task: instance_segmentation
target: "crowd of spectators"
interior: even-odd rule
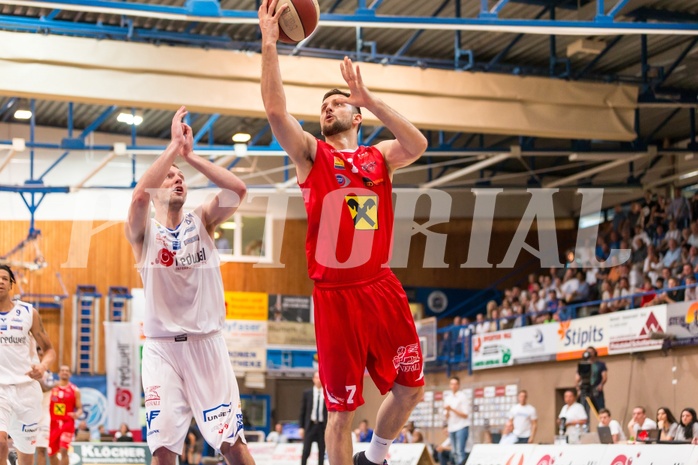
[[[455,316],[453,326],[463,326],[470,332],[479,334],[528,325],[564,321],[578,317],[626,310],[646,306],[690,300],[698,300],[696,277],[698,273],[698,192],[689,199],[677,188],[672,199],[647,191],[643,200],[623,206],[616,206],[606,222],[599,225],[599,234],[595,246],[580,250],[572,250],[566,253],[566,268],[552,268],[548,271],[530,274],[525,285],[512,287],[503,292],[501,303],[494,300],[488,302],[485,311],[477,314],[474,321],[468,317]],[[620,264],[618,256],[610,254],[612,249],[630,249],[630,259]],[[603,267],[592,265],[595,261],[605,263]],[[463,339],[464,334],[458,333],[457,340]],[[605,264],[610,259],[610,266]]]

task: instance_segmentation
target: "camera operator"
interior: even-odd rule
[[[594,346],[589,346],[583,355],[583,362],[579,362],[576,380],[580,395],[580,402],[585,406],[585,410],[587,409],[586,396],[590,397],[596,410],[605,409],[604,386],[608,379],[608,371],[605,363],[598,360],[598,354]]]

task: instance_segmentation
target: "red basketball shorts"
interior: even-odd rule
[[[62,449],[69,449],[74,438],[75,424],[72,419],[68,421],[55,420],[50,423],[49,446],[48,454],[52,456],[58,453]]]
[[[365,402],[362,395],[365,368],[382,394],[387,394],[395,383],[409,387],[424,386],[423,361],[420,345],[406,295],[400,283],[391,270],[387,269],[376,276],[367,280],[351,283],[316,283],[313,293],[315,322],[320,377],[324,388],[327,407],[329,411],[353,411]]]

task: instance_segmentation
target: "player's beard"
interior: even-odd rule
[[[322,128],[322,134],[326,137],[330,137],[348,130],[352,128],[352,120],[348,119],[343,121],[335,116],[335,118],[333,122],[329,124],[323,124]]]

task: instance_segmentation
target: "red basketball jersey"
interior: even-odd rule
[[[71,383],[65,386],[54,386],[51,391],[50,410],[51,421],[59,420],[62,421],[72,420],[72,418],[68,416],[68,413],[74,412],[76,400],[75,393],[76,386]]]
[[[338,151],[324,141],[318,140],[316,154],[313,166],[305,182],[300,183],[308,219],[308,228],[306,240],[306,252],[310,278],[318,282],[350,282],[369,278],[377,274],[387,266],[390,256],[393,226],[392,187],[387,165],[380,151],[374,147],[361,146],[354,152]]]

